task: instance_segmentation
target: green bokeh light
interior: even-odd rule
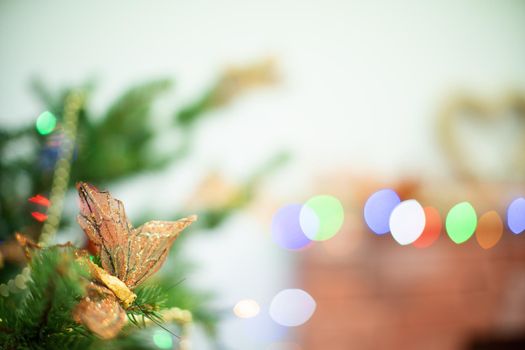
[[[153,335],[153,341],[156,346],[161,349],[171,349],[173,346],[173,342],[171,334],[169,332],[162,330],[156,330]]]
[[[37,118],[36,123],[36,128],[38,132],[42,135],[46,135],[50,133],[55,129],[57,120],[55,116],[50,112],[49,111],[45,111]]]
[[[446,230],[449,237],[457,244],[464,243],[472,236],[476,229],[477,225],[477,215],[472,205],[467,202],[461,202],[463,203],[456,204],[449,212],[446,219]]]
[[[326,195],[319,195],[313,197],[306,202],[301,210],[300,219],[302,229],[306,236],[311,240],[320,241],[328,240],[338,233],[344,221],[344,210],[342,205],[338,199],[332,196]]]

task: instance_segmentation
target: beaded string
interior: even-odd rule
[[[62,213],[64,197],[67,190],[70,176],[72,159],[76,141],[79,112],[84,102],[84,97],[82,93],[76,91],[69,94],[65,102],[63,124],[64,139],[59,157],[56,163],[51,190],[50,197],[51,206],[48,211],[48,217],[43,226],[39,242],[44,246],[50,245],[58,229]]]
[[[67,97],[65,102],[64,111],[63,126],[64,140],[61,146],[61,150],[54,171],[50,197],[51,204],[48,210],[48,217],[43,226],[39,242],[42,246],[46,246],[51,242],[55,235],[59,225],[62,213],[64,199],[70,177],[71,163],[75,146],[77,131],[79,112],[84,102],[84,95],[80,92],[72,92]],[[0,295],[6,297],[11,293],[16,293],[20,292],[26,288],[26,283],[30,277],[30,267],[25,267],[22,271],[6,283],[0,284]]]

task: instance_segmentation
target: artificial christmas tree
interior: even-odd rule
[[[165,264],[178,266],[171,276],[158,275],[151,281],[134,289],[136,307],[126,309],[128,317],[123,324],[120,311],[114,319],[122,329],[114,339],[103,340],[89,331],[89,324],[96,325],[97,316],[85,316],[92,307],[90,303],[81,303],[85,296],[105,301],[101,296],[110,294],[100,286],[86,289],[84,281],[92,279],[93,270],[115,276],[102,267],[104,259],[99,259],[96,240],[87,242],[93,261],[82,264],[78,260],[77,248],[54,246],[56,233],[73,224],[73,218],[61,215],[64,198],[76,181],[86,181],[105,187],[136,174],[160,170],[176,163],[192,153],[192,129],[198,127],[200,119],[213,109],[223,107],[244,90],[275,82],[275,71],[271,60],[246,67],[229,69],[200,97],[174,113],[172,128],[183,136],[176,149],[161,155],[151,150],[156,134],[151,121],[153,104],[159,95],[171,88],[170,80],[156,80],[129,89],[101,116],[95,116],[89,105],[94,89],[92,84],[66,89],[56,97],[39,83],[35,83],[34,88],[48,109],[33,124],[14,130],[0,130],[0,239],[0,296],[1,302],[0,341],[6,348],[55,348],[56,343],[69,348],[107,348],[111,349],[172,347],[174,338],[158,326],[161,317],[167,322],[175,321],[181,334],[194,321],[213,334],[218,315],[207,306],[211,293],[196,290],[183,283],[172,283],[182,281],[190,266],[178,254],[185,239],[176,244]],[[199,225],[193,231],[212,228],[251,200],[260,179],[284,159],[279,155],[255,171],[254,175],[225,195],[220,205],[203,203],[198,209]],[[15,238],[15,231],[28,237],[25,242],[35,241],[42,249],[32,249],[30,267],[25,267],[26,260]],[[24,142],[29,144],[28,153],[11,152],[17,145]],[[128,323],[156,326],[154,330],[138,331]],[[189,341],[183,338],[174,345],[187,348]],[[172,213],[173,218],[182,217],[186,213]],[[73,312],[80,309],[87,312]]]

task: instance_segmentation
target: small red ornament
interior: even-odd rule
[[[42,206],[49,207],[50,205],[50,200],[43,196],[38,194],[38,195],[32,197],[28,199],[29,202],[37,204]]]
[[[38,212],[31,212],[31,214],[35,220],[36,220],[40,222],[45,222],[43,221],[47,220],[48,215]]]

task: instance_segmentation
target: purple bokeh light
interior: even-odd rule
[[[389,222],[390,216],[393,210],[401,201],[396,192],[391,189],[383,189],[372,194],[367,201],[364,208],[364,219],[369,228],[375,233],[381,235],[390,232]]]
[[[274,215],[272,221],[272,235],[275,242],[280,246],[286,249],[295,250],[301,249],[308,245],[311,241],[304,233],[300,224],[300,213],[302,208],[302,204],[291,204],[280,208]]]
[[[507,223],[510,230],[515,234],[519,234],[525,231],[525,198],[521,197],[514,200],[509,206],[507,212]]]

